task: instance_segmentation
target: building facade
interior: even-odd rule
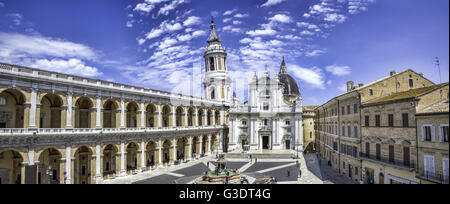
[[[327,162],[331,166],[340,173],[358,181],[363,180],[362,160],[360,156],[363,146],[361,141],[362,135],[362,127],[363,115],[361,111],[362,104],[372,101],[390,94],[434,85],[431,81],[423,77],[423,75],[417,73],[412,70],[407,70],[397,73],[394,71],[388,76],[365,85],[360,83],[357,87],[352,80],[347,83],[347,93],[335,97],[326,103],[320,106],[316,110],[316,149]]]
[[[206,99],[98,80],[7,64],[0,63],[0,183],[58,183],[77,184],[102,183],[103,180],[150,170],[164,166],[175,165],[207,155],[227,151],[227,129],[231,79],[227,76],[226,53],[221,46],[213,22],[211,26],[211,35],[207,42],[211,45],[205,51],[206,70],[205,85]]]
[[[246,151],[269,150],[292,150],[303,151],[303,136],[302,97],[297,83],[292,77],[287,74],[287,68],[283,57],[279,74],[274,77],[270,77],[267,70],[262,77],[258,77],[256,73],[249,85],[249,101],[243,104],[235,100],[230,107],[230,135],[229,150]]]
[[[310,152],[312,152],[316,150],[315,145],[315,120],[316,114],[315,109],[319,106],[303,106],[303,123],[303,142],[304,150]]]

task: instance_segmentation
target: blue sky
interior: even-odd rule
[[[299,83],[305,105],[319,105],[344,92],[346,82],[352,79],[356,83],[367,83],[388,75],[391,70],[401,71],[410,68],[425,75],[435,83],[439,83],[438,69],[434,66],[433,58],[439,57],[441,62],[442,82],[449,81],[449,0],[443,0],[231,0],[38,0],[0,0],[0,61],[111,81],[186,94],[200,95],[203,50],[208,36],[211,16],[215,16],[218,32],[228,52],[228,64],[237,95],[242,101],[246,100],[246,85],[256,71],[260,76],[267,65],[272,76],[278,73],[282,56],[286,57],[289,72]]]

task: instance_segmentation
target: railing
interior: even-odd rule
[[[367,153],[360,152],[360,154],[359,154],[362,159],[368,159],[372,161],[384,163],[384,164],[393,165],[399,167],[411,169],[416,169],[416,166],[414,160],[409,161],[401,160],[400,160],[393,158],[386,157],[379,155],[365,154]]]
[[[433,172],[427,171],[424,169],[419,168],[417,171],[417,176],[420,178],[436,183],[445,184],[449,184],[449,175],[443,175],[443,172],[441,171]]]
[[[103,128],[99,129],[91,128],[76,128],[72,129],[52,128],[33,129],[19,128],[0,128],[0,136],[18,135],[33,134],[77,134],[92,133],[96,134],[105,133],[127,133],[162,132],[184,131],[193,130],[202,130],[219,129],[224,127],[222,126],[199,126],[197,127],[171,127],[149,128],[150,127],[144,128]]]

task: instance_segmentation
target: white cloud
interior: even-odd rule
[[[223,16],[232,15],[233,13],[237,11],[237,9],[232,9],[234,10],[229,10],[224,12],[223,15]]]
[[[304,82],[311,85],[316,88],[323,89],[325,89],[325,83],[323,74],[321,69],[317,68],[304,68],[300,66],[296,65],[288,65],[288,71],[292,73],[298,79],[299,79]]]
[[[249,14],[243,14],[239,13],[233,16],[236,18],[244,18],[249,16]]]
[[[132,10],[137,11],[148,13],[154,9],[156,7],[152,4],[142,3],[138,3],[140,4],[137,4],[135,8]]]
[[[186,2],[186,0],[174,0],[169,4],[167,4],[160,8],[159,12],[158,10],[158,15],[162,14],[167,16],[170,12],[171,11],[175,9],[181,4]]]
[[[326,71],[332,73],[333,75],[340,76],[350,75],[351,74],[351,70],[349,66],[343,66],[331,65],[333,66],[328,66],[326,67]]]
[[[40,59],[42,60],[38,60],[31,64],[29,66],[37,68],[56,72],[61,73],[76,75],[79,75],[87,77],[95,77],[103,75],[98,69],[94,67],[86,66],[84,62],[78,59],[60,60],[52,59],[54,60]]]
[[[226,23],[231,21],[233,19],[229,18],[225,18],[224,20],[223,18],[223,23]]]
[[[334,13],[330,14],[326,14],[325,18],[324,19],[325,21],[341,23],[345,22],[347,18],[345,15]]]
[[[6,17],[10,18],[13,22],[15,26],[16,25],[17,26],[22,24],[23,16],[22,14],[16,13],[9,13],[11,14],[6,14]]]
[[[0,58],[10,58],[33,57],[42,57],[48,56],[66,58],[70,58],[72,57],[84,59],[95,60],[99,55],[91,48],[85,45],[80,44],[58,39],[54,39],[36,35],[26,35],[14,33],[6,33],[0,32]]]
[[[306,52],[305,55],[309,57],[313,57],[318,56],[324,53],[326,53],[322,50],[311,50],[313,51]]]
[[[278,14],[268,19],[271,20],[269,21],[284,23],[290,23],[292,21],[290,17],[286,15],[282,14]]]
[[[193,25],[196,25],[201,23],[201,18],[194,16],[192,16],[190,17],[183,22],[183,24],[185,27]]]
[[[2,2],[0,2],[0,8],[3,7],[5,7],[5,4]]]
[[[266,0],[268,1],[260,6],[262,7],[268,7],[282,3],[284,0]]]

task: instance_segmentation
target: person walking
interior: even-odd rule
[[[257,162],[257,158],[255,158],[255,165]]]

